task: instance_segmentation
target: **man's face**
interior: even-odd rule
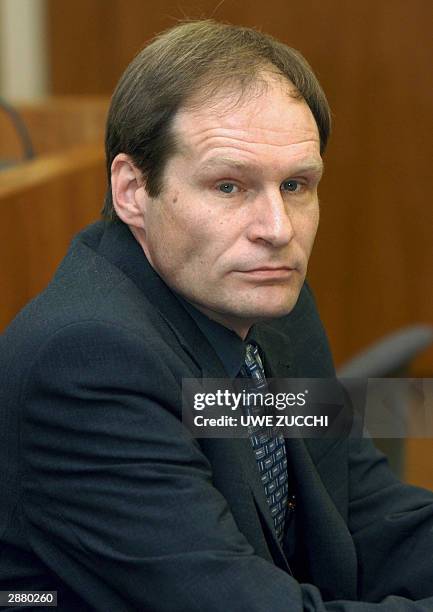
[[[168,161],[164,174],[162,195],[148,202],[144,210],[145,233],[140,241],[150,263],[170,287],[211,318],[234,330],[243,338],[254,321],[286,315],[294,307],[304,280],[319,220],[317,188],[322,170],[318,129],[307,103],[289,96],[288,84],[271,77],[267,91],[235,106],[232,97],[194,110],[181,110],[174,120],[174,130],[180,140],[182,150]],[[140,197],[146,198],[143,189]]]

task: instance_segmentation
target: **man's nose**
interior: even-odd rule
[[[294,235],[294,230],[292,214],[289,208],[289,204],[285,201],[280,189],[261,194],[256,200],[251,221],[249,228],[249,239],[253,241],[261,240],[275,247],[282,247],[288,244]]]

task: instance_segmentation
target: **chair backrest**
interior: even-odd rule
[[[378,378],[403,375],[414,358],[433,343],[433,327],[428,325],[413,325],[397,331],[371,345],[340,367],[337,372],[338,376],[342,378]]]

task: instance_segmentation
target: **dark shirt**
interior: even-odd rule
[[[175,294],[184,307],[193,319],[208,341],[214,349],[223,365],[229,377],[234,379],[238,374],[244,360],[245,352],[245,343],[235,332],[220,324],[206,316],[191,304],[176,294]]]

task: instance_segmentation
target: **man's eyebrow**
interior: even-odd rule
[[[206,160],[203,164],[199,166],[199,171],[211,170],[216,166],[229,166],[236,169],[243,170],[251,170],[256,171],[261,169],[259,164],[223,156],[216,156]],[[311,159],[300,160],[292,165],[293,167],[288,174],[295,174],[301,172],[307,172],[322,173],[324,169],[324,164],[322,158],[309,158]]]
[[[245,169],[254,168],[257,166],[251,163],[236,159],[228,157],[220,156],[215,156],[205,161],[199,168],[201,170],[213,169],[215,165],[216,166],[228,166],[240,169]]]

